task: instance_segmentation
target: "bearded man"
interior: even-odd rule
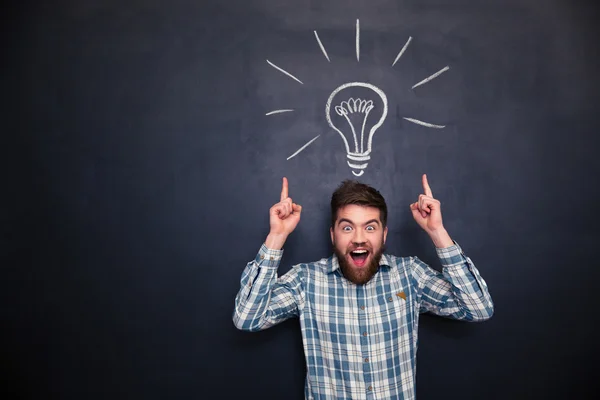
[[[398,257],[384,253],[387,231],[387,205],[382,195],[374,188],[356,181],[343,181],[331,197],[331,221],[330,234],[335,254],[319,261],[295,265],[284,276],[278,277],[277,269],[282,257],[284,243],[300,221],[302,207],[292,201],[288,194],[288,181],[284,177],[280,201],[270,209],[270,231],[255,259],[248,263],[242,274],[240,289],[235,299],[233,322],[238,329],[246,331],[264,330],[291,317],[299,317],[306,364],[305,399],[416,399],[415,382],[418,325],[419,314],[425,312],[465,321],[485,321],[493,315],[494,306],[486,284],[471,260],[451,238],[443,225],[440,202],[434,198],[426,177],[422,175],[423,193],[410,207],[414,219],[433,241],[443,272],[435,270],[416,257]]]

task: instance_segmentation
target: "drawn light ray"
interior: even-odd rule
[[[283,73],[288,76],[295,80],[301,84],[303,84],[304,83],[293,75],[279,67],[272,63],[268,60],[266,60],[269,65]]]
[[[319,134],[304,145],[294,153],[286,159],[289,160],[298,154],[306,148],[311,144],[318,138],[321,136]]]
[[[275,114],[288,112],[292,112],[295,110],[291,109],[281,109],[277,110],[274,110],[266,113],[265,115],[267,116]]]
[[[412,40],[412,36],[410,36],[405,44],[397,56],[392,65],[392,68],[396,63],[401,57],[406,50]]]
[[[434,79],[446,71],[451,67],[447,66],[430,76],[421,81],[413,86],[412,89],[413,89],[430,81]]]
[[[439,129],[445,128],[445,125],[439,125],[433,124],[426,122],[422,121],[412,118],[406,117],[404,117],[402,118],[410,122],[420,125],[430,128],[434,128]]]
[[[320,39],[316,30],[315,29],[314,33],[317,41],[324,55],[328,61],[329,63],[330,61],[329,57]]]
[[[356,51],[357,61],[360,61],[360,34],[359,19],[357,19],[356,26]]]

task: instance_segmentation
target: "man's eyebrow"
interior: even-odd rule
[[[337,224],[339,225],[344,222],[346,222],[352,225],[354,225],[356,224],[352,221],[346,218],[341,218],[338,222]],[[364,223],[364,225],[369,225],[373,223],[375,223],[379,225],[381,225],[380,221],[377,219],[372,219]]]
[[[346,222],[352,225],[354,225],[353,221],[350,220],[346,218],[341,218],[338,222],[337,224],[339,225],[343,223],[344,222]]]

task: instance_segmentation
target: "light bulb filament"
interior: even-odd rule
[[[368,116],[370,112],[374,107],[373,100],[365,100],[350,98],[348,101],[342,101],[339,106],[334,107],[337,114],[344,117],[348,123],[352,132],[356,153],[364,153],[364,132]],[[355,117],[360,120],[362,117],[362,121],[360,133],[360,142],[359,140],[353,123],[349,117]]]

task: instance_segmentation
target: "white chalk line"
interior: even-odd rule
[[[320,39],[316,30],[315,29],[314,33],[317,41],[324,55],[328,61],[329,63],[330,61],[329,57]]]
[[[430,128],[434,128],[439,129],[445,128],[445,125],[438,125],[429,123],[412,118],[406,117],[404,117],[402,118],[410,122],[420,125]]]
[[[403,54],[406,50],[408,46],[412,40],[412,37],[409,37],[407,41],[397,56],[392,65],[392,67],[393,67]]]
[[[303,84],[304,83],[293,75],[279,67],[272,63],[268,60],[266,60],[271,66],[283,73],[295,80],[301,84]]]
[[[434,79],[446,71],[451,67],[447,66],[442,69],[434,74],[428,77],[416,84],[412,87],[413,89],[430,81]]]
[[[356,51],[357,61],[360,61],[360,34],[359,19],[357,19],[356,26]]]
[[[280,113],[291,112],[295,110],[291,109],[281,109],[279,110],[274,110],[266,113],[265,115],[267,116]]]
[[[315,141],[321,135],[318,135],[312,139],[304,145],[294,153],[286,159],[289,160],[298,154]]]

